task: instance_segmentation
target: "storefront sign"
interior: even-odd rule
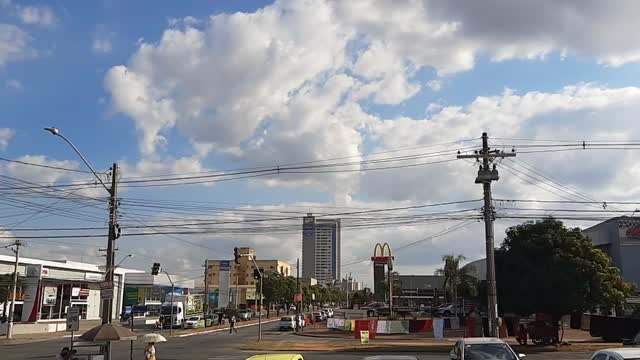
[[[44,276],[45,277],[49,275],[49,269],[45,268],[40,264],[30,264],[25,267],[26,276],[30,278],[35,278],[39,279],[43,277]]]
[[[43,296],[43,300],[42,304],[45,306],[54,306],[56,305],[57,293],[57,287],[53,287],[47,286],[44,289]]]
[[[104,279],[104,275],[99,273],[92,273],[86,272],[84,278],[88,281],[101,281]]]

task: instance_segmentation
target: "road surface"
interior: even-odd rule
[[[230,334],[226,331],[206,334],[200,334],[187,337],[169,339],[167,343],[157,344],[157,356],[159,360],[187,359],[222,360],[240,360],[256,354],[256,352],[247,352],[235,350],[239,345],[256,340],[258,331],[257,325],[238,329],[238,334]],[[0,356],[3,360],[44,359],[55,359],[55,354],[65,346],[69,346],[69,339],[50,340],[17,344],[4,341],[0,341]],[[344,360],[360,360],[378,354],[370,353],[342,352],[314,352],[310,353],[303,353],[305,360],[329,360],[333,359]],[[298,337],[289,332],[281,332],[276,329],[277,322],[263,325],[263,339],[271,341],[285,341],[290,342],[311,341],[315,340],[305,337]],[[544,354],[532,354],[527,356],[527,360],[563,360],[588,359],[590,354],[582,353],[548,353]],[[130,341],[114,343],[113,350],[113,360],[129,360]],[[408,353],[396,354],[399,355],[412,355],[422,360],[449,360],[448,354]],[[134,350],[134,359],[144,359],[143,354],[144,344],[135,343]]]

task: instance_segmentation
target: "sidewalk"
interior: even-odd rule
[[[0,344],[19,344],[44,341],[56,339],[70,338],[71,332],[50,332],[48,333],[22,334],[14,335],[13,340],[8,340],[4,337],[0,338]],[[221,331],[228,330],[229,324],[224,324],[204,328],[190,329],[173,328],[173,337],[184,337]],[[90,329],[101,324],[101,320],[82,320],[80,323],[80,330],[75,332],[74,336],[78,337],[85,332]],[[161,330],[153,328],[137,328],[133,330],[140,335],[149,332],[161,332],[163,336],[169,338],[169,329],[165,329]],[[238,328],[257,325],[259,320],[256,319],[248,321],[244,321],[235,326]],[[279,320],[272,317],[262,319],[262,324],[270,323]],[[121,323],[119,321],[112,323],[119,326],[128,327],[126,323]]]

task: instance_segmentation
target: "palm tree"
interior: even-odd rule
[[[450,296],[450,301],[455,303],[460,293],[463,296],[475,296],[477,287],[476,288],[477,279],[472,275],[475,271],[475,267],[471,264],[460,268],[460,263],[466,259],[463,255],[460,254],[456,256],[452,254],[443,256],[444,267],[435,271],[436,275],[444,276],[444,289]]]

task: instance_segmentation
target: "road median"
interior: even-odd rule
[[[440,341],[381,341],[373,340],[368,344],[361,344],[355,341],[351,342],[343,342],[339,343],[331,342],[298,342],[264,341],[258,342],[254,341],[240,345],[239,350],[248,351],[276,352],[283,351],[289,352],[293,351],[300,352],[327,351],[382,352],[418,352],[441,353],[448,353],[455,342],[450,340]],[[612,347],[619,347],[620,343],[581,343],[577,344],[554,346],[513,346],[516,352],[528,354],[551,352],[589,352]]]

